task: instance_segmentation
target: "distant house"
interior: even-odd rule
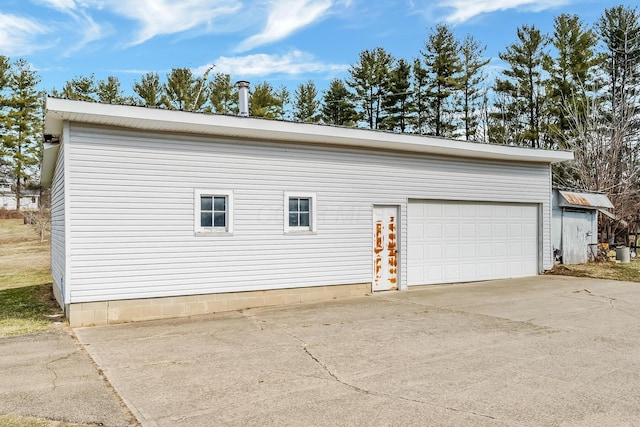
[[[0,209],[13,210],[17,209],[17,197],[15,193],[12,189],[11,183],[5,182],[0,182]],[[39,191],[24,189],[22,192],[21,201],[21,210],[37,210],[40,205],[39,201],[40,197]]]
[[[45,146],[41,184],[51,187],[52,227],[52,271],[55,295],[74,326],[191,315],[259,306],[317,300],[388,290],[404,290],[417,285],[474,281],[534,275],[552,266],[550,163],[571,159],[572,153],[466,142],[432,137],[309,124],[94,103],[48,98],[45,131],[54,142]]]
[[[564,264],[578,264],[587,262],[590,254],[595,254],[597,248],[593,247],[598,243],[598,212],[611,216],[607,209],[614,207],[606,195],[597,193],[580,192],[554,189],[552,203],[552,242],[554,250]]]

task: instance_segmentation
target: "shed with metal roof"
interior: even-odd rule
[[[614,216],[607,210],[614,207],[606,195],[601,193],[571,191],[558,189],[554,189],[552,203],[552,239],[555,256],[565,264],[577,264],[586,263],[596,250],[595,246],[598,242],[598,211],[608,216]]]

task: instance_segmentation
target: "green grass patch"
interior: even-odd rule
[[[62,321],[61,310],[53,296],[49,262],[49,241],[40,242],[39,235],[32,227],[17,219],[0,219],[0,337],[17,335],[38,332],[49,328],[55,322]]]
[[[62,320],[62,312],[52,294],[51,287],[51,283],[43,285],[36,285],[0,290],[0,337],[17,335],[31,333],[41,331],[49,328],[54,322]]]

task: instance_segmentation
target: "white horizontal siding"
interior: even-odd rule
[[[68,153],[71,181],[68,186],[70,203],[72,302],[292,287],[370,282],[372,272],[372,204],[396,204],[401,206],[401,253],[406,254],[406,205],[408,199],[435,199],[540,203],[549,215],[549,169],[547,165],[490,162],[323,147],[302,148],[287,144],[251,143],[191,136],[154,134],[72,125]],[[234,194],[234,236],[194,236],[193,195],[195,189],[232,190]],[[285,191],[315,192],[317,196],[317,234],[285,235],[283,231],[283,196]],[[401,280],[406,284],[406,261],[401,257]],[[548,224],[543,232],[547,247],[549,238]]]
[[[51,202],[51,271],[54,286],[56,286],[63,299],[65,298],[63,288],[65,277],[65,218],[64,201],[65,187],[64,164],[64,151],[65,147],[62,143],[59,149],[52,183],[50,196]]]

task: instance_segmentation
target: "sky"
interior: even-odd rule
[[[359,52],[381,46],[395,57],[410,60],[419,56],[431,29],[439,23],[448,23],[460,39],[469,34],[486,46],[485,57],[491,58],[490,69],[497,73],[503,67],[497,55],[516,40],[516,30],[521,24],[533,25],[548,33],[552,32],[553,18],[561,13],[578,14],[587,25],[595,22],[605,9],[625,3],[607,0],[0,0],[0,53],[13,59],[24,58],[40,73],[42,90],[61,89],[67,81],[77,76],[94,74],[97,79],[116,76],[127,94],[132,94],[132,83],[148,72],[158,72],[162,78],[173,68],[187,67],[200,76],[214,64],[214,72],[230,73],[232,81],[245,80],[255,83],[266,81],[277,87],[284,85],[293,92],[298,84],[313,80],[320,90],[326,88],[331,79],[348,77],[349,66],[357,62]]]

